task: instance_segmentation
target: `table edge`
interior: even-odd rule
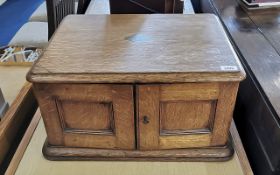
[[[5,155],[6,157],[8,153],[9,155],[9,151],[11,148],[12,142],[18,137],[20,137],[17,133],[19,130],[23,121],[30,121],[32,118],[37,107],[36,106],[37,103],[31,88],[32,84],[25,82],[23,86],[21,88],[19,92],[11,104],[10,107],[2,119],[0,125],[0,148],[2,145],[3,149],[0,152],[0,167],[3,162],[5,162]],[[24,133],[20,134],[24,136]],[[20,140],[17,141],[20,142]]]
[[[15,174],[16,171],[20,162],[24,155],[25,151],[27,148],[29,144],[38,125],[41,118],[40,112],[41,111],[37,110],[26,131],[15,153],[5,173],[5,175],[11,175]]]
[[[12,159],[8,168],[5,174],[6,175],[14,175],[17,170],[19,164],[22,159],[27,148],[40,121],[41,117],[39,109],[38,109],[33,118],[16,152]],[[253,175],[253,173],[246,154],[242,143],[235,125],[235,124],[233,120],[230,129],[231,136],[233,140],[233,143],[235,150],[237,156],[241,166],[244,173],[244,175]]]

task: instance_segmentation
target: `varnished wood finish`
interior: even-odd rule
[[[211,127],[211,124],[214,118],[215,103],[210,102],[198,101],[200,102],[194,101],[195,102],[181,101],[176,102],[169,101],[171,102],[161,102],[160,109],[160,120],[161,132],[166,135],[174,133],[172,130],[179,131],[179,133],[183,134],[187,134],[189,129],[190,130],[197,130],[202,129],[200,130],[204,131],[208,132]]]
[[[37,107],[37,103],[35,98],[31,90],[31,84],[29,83],[25,83],[21,90],[14,101],[11,105],[0,124],[0,166],[5,167],[1,165],[3,163],[5,158],[8,159],[8,155],[9,151],[13,152],[12,148],[19,142],[17,137],[21,135],[17,132],[21,131],[26,123],[28,123],[33,115]]]
[[[279,32],[280,27],[279,22],[280,11],[279,8],[263,10],[254,10],[248,11],[239,5],[238,0],[202,0],[202,12],[215,13],[222,21],[228,33],[240,56],[248,77],[240,86],[235,114],[236,123],[250,161],[256,174],[261,174],[272,175],[280,173],[280,154],[279,150],[280,144],[280,99],[279,72],[280,68],[279,59],[280,61]]]
[[[109,161],[107,160],[138,161],[205,161],[203,162],[212,161],[223,161],[228,160],[232,157],[233,153],[233,149],[230,144],[222,147],[211,147],[182,149],[162,150],[141,151],[139,150],[121,150],[99,149],[76,148],[66,147],[61,147],[49,146],[46,142],[43,149],[43,153],[46,158],[50,160],[104,160]]]
[[[40,112],[38,109],[31,121],[20,143],[12,159],[10,164],[5,173],[5,175],[11,175],[15,174],[16,169],[22,158],[27,147],[27,146],[31,139],[35,130],[36,130],[38,124],[41,118]]]
[[[190,82],[221,81],[239,81],[244,79],[245,74],[231,45],[221,25],[215,16],[206,14],[208,15],[88,15],[82,16],[76,15],[67,17],[57,31],[50,44],[40,59],[35,64],[27,77],[30,82],[41,82],[56,83],[60,82],[77,83],[121,83]]]
[[[226,0],[222,3],[217,0],[211,1],[213,5],[213,9],[217,8],[218,12],[217,15],[219,15],[225,24],[230,35],[241,56],[242,60],[250,73],[253,77],[259,83],[264,94],[269,101],[278,116],[280,116],[280,98],[279,93],[280,89],[277,79],[278,79],[280,66],[278,62],[280,59],[280,48],[278,47],[277,40],[280,36],[276,31],[278,31],[280,27],[278,20],[280,10],[274,10],[247,12],[241,7],[239,5],[237,0],[229,1],[231,0]],[[206,12],[211,12],[210,10]]]
[[[139,111],[138,118],[138,137],[139,135],[138,143],[140,150],[162,149],[185,148],[202,147],[224,145],[226,144],[228,137],[228,133],[235,103],[235,99],[238,87],[238,83],[190,83],[186,84],[158,85],[139,85],[137,90],[139,94],[138,111]]]
[[[133,93],[132,86],[128,85],[110,85],[64,84],[36,84],[34,87],[35,91],[43,117],[48,135],[48,143],[52,145],[75,147],[107,148],[116,149],[135,149],[133,98]]]
[[[46,136],[42,121],[41,121],[36,129],[33,127],[28,127],[33,129],[25,133],[24,139],[20,145],[6,173],[6,175],[19,174],[28,174],[32,175],[39,174],[78,174],[76,173],[91,174],[95,171],[102,175],[115,174],[131,174],[131,170],[137,169],[137,174],[143,175],[151,172],[157,175],[162,174],[162,172],[170,172],[178,174],[190,175],[191,174],[210,175],[214,174],[229,175],[251,175],[253,174],[249,164],[237,131],[233,122],[230,130],[233,142],[235,153],[234,158],[226,162],[183,162],[179,163],[175,162],[114,162],[88,161],[79,162],[75,161],[60,161],[50,162],[41,157],[42,146]],[[40,118],[40,114],[38,112],[33,119]],[[31,124],[32,125],[38,121],[33,120]]]
[[[98,158],[100,153],[110,159],[110,154],[115,157],[121,154],[129,159],[135,157],[143,151],[143,157],[149,158],[165,156],[164,159],[177,160],[176,154],[171,151],[181,148],[182,161],[195,157],[199,159],[204,155],[211,157],[207,150],[214,148],[217,154],[212,157],[223,159],[230,156],[227,145],[229,128],[239,82],[245,77],[243,69],[221,25],[216,17],[211,15],[90,15],[88,16],[69,16],[64,21],[41,58],[35,64],[27,77],[33,84],[35,93],[41,109],[48,137],[44,151],[46,158],[65,156],[69,158],[82,157],[88,157],[83,153],[86,149],[92,159]],[[108,152],[100,151],[108,148]]]
[[[230,132],[231,136],[234,143],[234,148],[240,161],[244,174],[248,175],[252,175],[254,174],[252,170],[249,162],[241,140],[234,121],[231,123]]]
[[[139,85],[135,86],[136,90],[133,98],[133,85],[97,84],[44,84],[38,83],[34,84],[34,88],[42,113],[48,136],[47,144],[44,149],[44,154],[47,158],[54,157],[68,157],[68,159],[75,159],[75,157],[88,157],[83,153],[86,149],[92,159],[98,159],[100,150],[88,148],[110,149],[113,155],[125,154],[128,160],[136,156],[133,154],[146,150],[152,150],[152,155],[156,154],[160,157],[162,152],[156,150],[182,148],[185,156],[182,160],[190,160],[186,157],[193,158],[196,156],[199,160],[200,155],[206,155],[208,148],[203,150],[202,147],[208,147],[216,150],[222,160],[231,154],[224,154],[223,151],[229,150],[226,146],[228,139],[228,132],[231,120],[238,86],[238,82],[232,82],[228,83],[191,83],[177,84]],[[176,156],[167,151],[165,159],[175,160]],[[136,111],[136,129],[135,131],[134,110]],[[102,154],[107,155],[109,161],[110,157],[106,152],[101,151]],[[147,154],[143,153],[143,157],[152,158]],[[129,149],[140,149],[129,151],[125,153],[122,152]],[[194,149],[202,150],[202,153],[194,154],[198,150]],[[112,149],[123,149],[115,153]],[[137,137],[137,148],[135,144],[135,134]],[[112,159],[119,160],[117,157]],[[136,106],[132,105],[136,102]]]
[[[215,116],[215,121],[213,129],[213,136],[211,142],[211,144],[220,145],[222,145],[226,143],[229,129],[231,120],[233,115],[234,105],[235,107],[236,96],[238,88],[238,84],[236,83],[223,83],[225,84],[220,84],[220,90],[217,105]]]
[[[160,132],[159,124],[160,120],[159,119],[159,115],[158,115],[160,111],[159,106],[159,86],[155,85],[156,86],[144,86],[140,88],[137,89],[139,94],[138,95],[138,124],[137,122],[138,128],[138,146],[140,150],[146,150],[150,149],[150,150],[154,149],[154,150],[159,148],[159,136]],[[144,117],[149,117],[148,122],[150,123],[144,124]]]

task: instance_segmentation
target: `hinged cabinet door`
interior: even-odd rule
[[[133,87],[129,85],[107,85],[85,84],[36,84],[34,85],[36,95],[39,102],[41,111],[47,131],[49,144],[54,145],[62,145],[70,147],[81,147],[111,149],[134,149],[135,147],[134,112]]]
[[[138,146],[141,150],[164,149],[199,147],[225,145],[228,137],[228,130],[230,125],[236,94],[238,83],[189,83],[185,84],[176,84],[172,85],[168,84],[156,85],[140,85],[137,87],[138,109]]]

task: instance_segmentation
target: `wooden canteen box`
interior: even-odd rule
[[[41,58],[34,64],[27,77],[33,84],[34,91],[41,111],[47,133],[47,139],[43,149],[45,157],[52,160],[68,159],[115,160],[140,160],[185,161],[189,160],[216,161],[230,159],[233,152],[230,141],[229,132],[239,82],[245,78],[245,73],[219,21],[215,16],[210,14],[190,15],[162,15],[82,15],[68,16],[61,24]]]

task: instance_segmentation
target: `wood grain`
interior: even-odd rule
[[[73,101],[69,101],[65,100],[67,101],[61,101],[60,103],[61,107],[57,106],[60,112],[63,117],[62,119],[66,129],[85,130],[111,130],[113,133],[114,125],[113,110],[113,106],[111,102],[106,103],[90,102]]]
[[[38,109],[34,116],[30,123],[30,124],[27,129],[18,147],[16,152],[13,157],[10,164],[5,173],[5,175],[11,175],[15,174],[15,172],[21,160],[24,155],[26,149],[36,129],[41,118],[40,112]]]
[[[68,16],[62,23],[50,43],[48,47],[29,73],[27,79],[32,82],[53,82],[114,83],[130,83],[179,82],[224,81],[239,81],[245,78],[245,74],[233,49],[218,19],[213,15],[206,14],[202,15],[159,15],[82,15]]]
[[[138,124],[137,122],[138,128],[138,148],[141,150],[154,150],[159,148],[159,140],[158,142],[160,129],[159,126],[159,114],[159,86],[155,85],[142,85],[144,86],[139,86],[137,87],[138,99]],[[145,124],[144,119],[145,115],[149,119],[149,123]]]
[[[231,124],[230,128],[231,136],[232,137],[234,142],[235,142],[234,147],[234,148],[239,159],[242,167],[242,169],[245,175],[252,175],[254,174],[252,170],[249,162],[241,140],[234,121]]]
[[[215,110],[216,106],[214,102],[212,105],[211,101],[202,101],[200,102],[162,102],[160,106],[160,121],[161,131],[165,130],[165,132],[169,130],[190,130],[203,129],[205,128],[210,129],[209,124],[210,118],[214,120],[214,115],[210,116],[212,110]]]
[[[8,172],[15,172],[16,175],[27,174],[33,175],[38,174],[68,174],[72,175],[81,173],[86,174],[90,174],[97,171],[102,175],[117,174],[133,174],[142,175],[151,173],[157,175],[159,175],[163,172],[174,175],[193,175],[191,174],[210,175],[216,174],[223,175],[251,175],[253,174],[247,159],[237,131],[235,127],[231,126],[231,133],[236,153],[234,155],[233,159],[225,162],[174,162],[138,162],[128,161],[124,162],[120,161],[117,162],[105,161],[51,161],[45,160],[41,154],[43,144],[44,144],[46,135],[43,123],[41,120],[33,135],[25,134],[32,138],[29,143],[20,144],[26,147],[20,147],[16,152],[24,152],[23,157],[19,155],[20,162],[13,160],[10,165]],[[9,175],[11,174],[5,173]]]
[[[175,135],[161,136],[157,139],[159,139],[159,148],[162,149],[172,149],[179,148],[177,149],[190,148],[201,148],[205,147],[210,146],[211,134],[207,133],[196,133],[194,132],[188,135]]]
[[[269,110],[274,110],[278,118],[280,115],[280,97],[279,93],[280,89],[279,82],[279,72],[280,66],[278,60],[280,60],[280,51],[279,34],[278,32],[280,27],[278,20],[280,9],[276,9],[272,10],[248,12],[238,6],[238,0],[227,0],[222,3],[217,0],[211,0],[214,8],[218,10],[217,16],[218,14],[220,16],[230,35],[241,56],[242,61],[248,68],[248,74],[253,77],[260,89],[268,100],[266,101],[274,108]]]
[[[220,86],[220,91],[216,109],[215,118],[215,122],[213,128],[213,135],[211,140],[211,144],[216,145],[224,145],[226,144],[229,132],[228,133],[233,115],[233,112],[235,104],[239,83],[221,83]]]
[[[238,84],[245,76],[244,71],[221,25],[216,17],[212,15],[91,15],[87,16],[71,16],[65,19],[53,38],[49,46],[29,73],[27,78],[34,83],[35,92],[38,99],[47,131],[49,145],[46,150],[63,150],[54,147],[77,147],[70,149],[76,152],[80,148],[157,150],[162,149],[190,148],[216,146],[226,146],[228,139],[228,131]],[[133,122],[135,116],[137,123]],[[220,128],[222,133],[217,133]]]
[[[228,132],[234,107],[238,83],[191,83],[187,84],[169,84],[147,85],[136,85],[136,100],[133,96],[133,85],[127,85],[75,84],[35,84],[34,88],[38,99],[47,130],[49,144],[55,146],[83,147],[117,149],[135,149],[134,137],[137,136],[137,148],[141,150],[147,150],[200,147],[215,146],[224,146],[228,140]],[[134,109],[136,114],[137,123],[134,122]],[[133,108],[136,102],[136,109]]]
[[[134,120],[133,97],[133,90],[131,85],[110,85],[78,84],[36,84],[34,88],[42,113],[48,135],[48,143],[52,145],[75,147],[81,147],[102,148],[131,149],[135,148]]]
[[[139,149],[144,150],[162,149],[183,148],[203,147],[212,146],[221,146],[226,145],[228,138],[228,134],[230,123],[232,119],[238,85],[237,81],[236,83],[198,83],[176,84],[141,85],[138,85],[138,137],[139,135],[138,141]]]
[[[163,101],[188,101],[197,100],[201,101],[208,100],[214,100],[218,98],[219,90],[219,83],[184,83],[180,84],[170,84],[164,85],[163,83],[160,87],[160,92],[161,90],[160,96],[160,100]]]
[[[106,160],[106,161],[110,160],[133,161],[222,161],[229,160],[233,154],[233,150],[231,146],[227,145],[223,147],[200,148],[194,149],[196,148],[183,149],[161,150],[142,151],[138,150],[121,150],[99,149],[76,148],[66,147],[60,147],[50,146],[46,143],[43,149],[43,153],[46,159],[53,160]]]
[[[246,146],[246,151],[256,174],[280,174],[280,152],[278,151],[280,146],[280,129],[279,125],[280,107],[280,99],[279,72],[280,66],[279,62],[280,58],[279,31],[280,27],[279,22],[279,8],[264,10],[257,10],[247,11],[239,5],[239,0],[203,0],[205,4],[202,11],[206,8],[211,10],[206,12],[216,13],[223,23],[230,37],[232,42],[235,46],[248,76],[246,80],[240,84],[239,93],[237,101],[236,114],[235,118],[242,140]]]
[[[31,90],[31,84],[29,83],[25,83],[14,101],[11,105],[6,114],[4,116],[2,121],[1,119],[0,128],[0,164],[4,161],[5,157],[10,150],[14,143],[18,135],[18,132],[22,126],[22,124],[30,120],[34,113],[36,108],[37,108],[37,103],[35,98]]]

